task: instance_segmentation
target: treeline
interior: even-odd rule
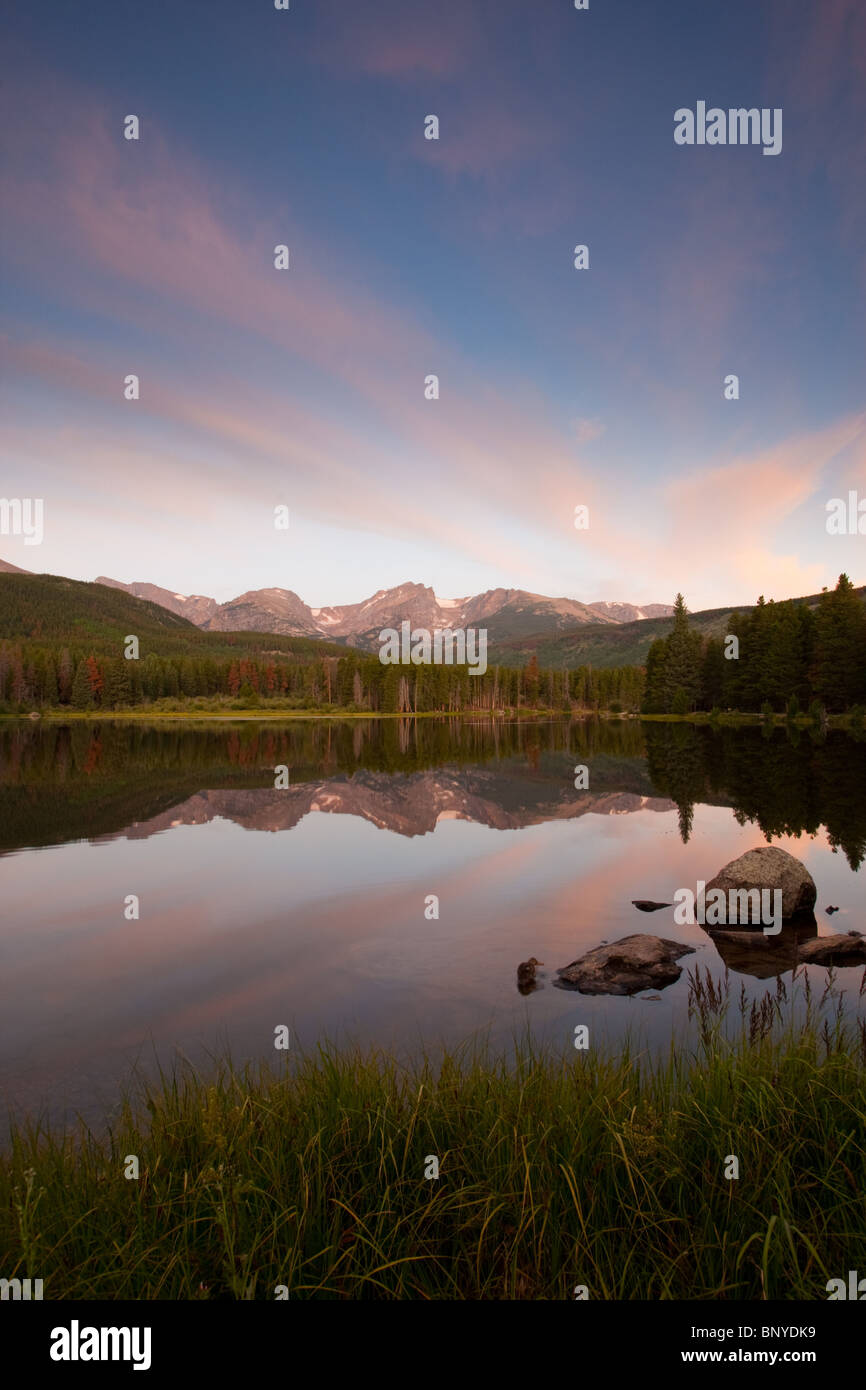
[[[0,643],[0,701],[6,708],[65,707],[78,710],[120,709],[165,699],[229,696],[249,699],[254,705],[261,697],[319,698],[328,685],[334,659],[282,661],[245,658],[230,660],[159,656],[151,653],[139,659],[116,658],[64,647],[58,652],[54,648]]]
[[[79,711],[118,710],[164,701],[225,702],[237,708],[278,707],[288,708],[341,709],[357,712],[406,713],[537,709],[638,711],[643,691],[643,671],[637,667],[540,671],[535,660],[523,669],[493,667],[483,674],[471,674],[467,666],[440,665],[408,666],[381,663],[377,657],[350,651],[343,657],[281,659],[277,656],[223,659],[146,655],[138,659],[107,657],[94,651],[8,643],[0,644],[0,708],[8,713],[60,707]]]
[[[796,714],[819,705],[829,712],[842,712],[866,703],[866,607],[844,573],[833,591],[824,591],[815,609],[792,600],[776,603],[759,598],[756,608],[747,614],[732,614],[724,637],[705,638],[691,627],[682,595],[677,595],[673,629],[666,638],[655,640],[648,651],[642,712],[684,714],[697,710],[731,710]]]
[[[382,664],[379,659],[354,652],[339,661],[335,699],[345,708],[401,713],[450,712],[469,710],[525,709],[639,711],[643,687],[643,671],[633,667],[598,669],[580,667],[571,671],[540,669],[534,656],[525,668],[491,667],[483,674],[472,674],[466,666]]]
[[[724,635],[709,638],[691,626],[682,595],[677,596],[672,631],[650,645],[645,668],[637,665],[604,668],[540,669],[535,653],[525,667],[492,666],[483,674],[472,674],[467,666],[382,664],[377,655],[314,641],[247,634],[203,634],[197,630],[141,633],[141,659],[126,659],[124,643],[102,631],[94,640],[62,640],[32,625],[27,635],[0,642],[0,713],[53,709],[93,711],[180,704],[201,708],[280,708],[404,714],[540,710],[674,714],[717,710],[767,713],[842,712],[866,705],[866,607],[844,573],[832,592],[824,592],[815,607],[795,601],[759,603],[750,613],[730,615]]]

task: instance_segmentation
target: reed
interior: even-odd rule
[[[53,1132],[37,1121],[13,1125],[0,1166],[0,1275],[43,1279],[46,1299],[273,1299],[280,1284],[296,1299],[572,1299],[579,1284],[595,1299],[826,1299],[826,1281],[862,1264],[866,1238],[866,1025],[829,986],[818,1000],[804,973],[751,1007],[698,971],[689,979],[693,1029],[660,1058],[633,1043],[562,1057],[519,1038],[508,1056],[491,1056],[485,1044],[471,1045],[406,1065],[384,1052],[322,1045],[279,1066],[236,1067],[226,1056],[205,1076],[187,1065],[129,1087],[119,1121],[109,1133]],[[123,1177],[127,1155],[140,1159],[138,1180]],[[430,1154],[439,1160],[439,1180],[423,1176]],[[724,1177],[730,1155],[739,1160],[739,1179]]]

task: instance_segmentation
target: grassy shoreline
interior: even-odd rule
[[[861,1265],[866,1231],[866,1024],[847,1021],[839,999],[823,1012],[809,994],[797,1024],[783,983],[730,1027],[729,996],[696,973],[689,993],[697,1034],[656,1061],[632,1043],[558,1056],[519,1040],[512,1060],[467,1049],[405,1067],[387,1053],[323,1047],[279,1065],[236,1069],[225,1059],[207,1077],[187,1067],[128,1097],[112,1133],[52,1134],[39,1124],[13,1127],[10,1150],[0,1158],[0,1246],[6,1253],[4,1276],[43,1278],[46,1299],[274,1299],[282,1285],[292,1299],[572,1299],[579,1284],[595,1299],[826,1299],[826,1281]],[[138,1179],[123,1177],[131,1154],[140,1162]],[[424,1177],[432,1156],[439,1160],[439,1179]],[[732,1154],[739,1161],[739,1178],[725,1177]]]
[[[716,715],[703,711],[680,715],[581,709],[516,709],[402,712],[364,711],[334,709],[270,710],[265,707],[218,710],[198,709],[165,709],[135,707],[91,710],[56,709],[21,713],[0,712],[0,721],[49,723],[123,721],[133,722],[254,720],[263,722],[372,720],[441,719],[469,720],[490,719],[532,721],[558,719],[622,721],[707,725],[714,727],[794,727],[801,730],[816,727],[814,719],[804,713],[790,720],[784,713],[768,717],[760,713],[724,713]],[[861,732],[863,727],[849,714],[828,714],[823,727]]]

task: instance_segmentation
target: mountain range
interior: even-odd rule
[[[145,582],[127,584],[101,575],[96,582],[156,603],[185,618],[206,631],[256,631],[292,636],[319,637],[364,649],[379,650],[378,635],[384,628],[397,628],[406,620],[416,629],[486,627],[490,644],[534,634],[555,634],[582,624],[613,624],[671,615],[671,605],[651,604],[642,608],[623,602],[584,603],[564,597],[552,598],[517,589],[500,588],[457,599],[439,599],[431,587],[412,582],[380,591],[360,603],[325,607],[310,607],[292,590],[277,588],[248,591],[222,605],[208,596],[179,594]]]
[[[379,650],[378,635],[383,628],[397,628],[407,619],[415,629],[467,628],[484,624],[491,644],[540,635],[553,636],[581,625],[614,625],[672,615],[672,605],[652,603],[641,607],[625,602],[601,601],[588,604],[565,597],[553,598],[518,589],[499,588],[457,599],[439,599],[431,587],[412,582],[379,591],[360,603],[325,607],[310,607],[292,590],[277,587],[247,591],[223,604],[204,594],[185,595],[145,581],[129,583],[99,575],[95,582],[155,604],[187,620],[204,631],[221,632],[247,631],[323,639],[372,651]],[[0,572],[23,574],[31,573],[0,559]]]
[[[36,631],[64,635],[78,625],[92,634],[147,622],[163,643],[188,641],[207,642],[214,657],[241,632],[270,635],[297,650],[337,656],[346,646],[374,652],[379,650],[378,636],[383,628],[398,628],[403,620],[427,629],[483,626],[488,634],[488,659],[505,666],[522,667],[534,654],[542,668],[607,667],[645,664],[650,643],[671,631],[673,608],[666,604],[635,605],[605,600],[588,604],[569,598],[552,598],[517,589],[497,589],[460,599],[438,599],[432,588],[414,582],[378,592],[361,603],[321,608],[310,607],[293,591],[280,588],[251,590],[222,605],[209,596],[180,594],[146,582],[125,583],[103,576],[93,583],[33,573],[0,559],[0,571],[18,591],[5,596],[3,638]],[[725,635],[732,612],[749,613],[753,606],[741,604],[690,612],[689,623],[705,637]],[[792,601],[815,609],[822,595],[812,594]],[[866,587],[859,586],[855,592],[866,603]]]

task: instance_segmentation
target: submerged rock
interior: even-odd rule
[[[793,970],[800,964],[843,967],[866,964],[866,937],[857,931],[821,937],[817,936],[817,923],[813,917],[810,923],[801,918],[796,924],[787,924],[779,935],[767,936],[753,931],[710,930],[709,935],[728,969],[760,978],[767,978]]]
[[[801,915],[792,923],[786,923],[778,934],[767,935],[754,929],[732,930],[717,928],[705,929],[723,962],[728,969],[760,979],[767,979],[795,969],[798,961],[798,949],[801,944],[817,937],[817,922],[813,915]]]
[[[800,945],[798,954],[801,963],[843,967],[866,964],[866,939],[858,931],[830,936],[816,937]]]
[[[811,914],[817,898],[816,886],[806,867],[790,853],[775,846],[763,846],[747,852],[727,864],[705,887],[707,896],[714,889],[721,889],[726,895],[732,890],[782,890],[782,919],[789,920],[801,914]],[[739,925],[748,927],[749,922],[741,921]]]
[[[632,995],[648,988],[664,988],[679,978],[682,968],[675,963],[679,957],[694,952],[692,948],[677,942],[646,934],[635,934],[596,948],[557,972],[561,987],[575,988],[586,994]]]
[[[665,903],[655,902],[651,900],[632,900],[633,905],[643,912],[650,912],[658,910],[662,908],[674,906],[672,903]]]

